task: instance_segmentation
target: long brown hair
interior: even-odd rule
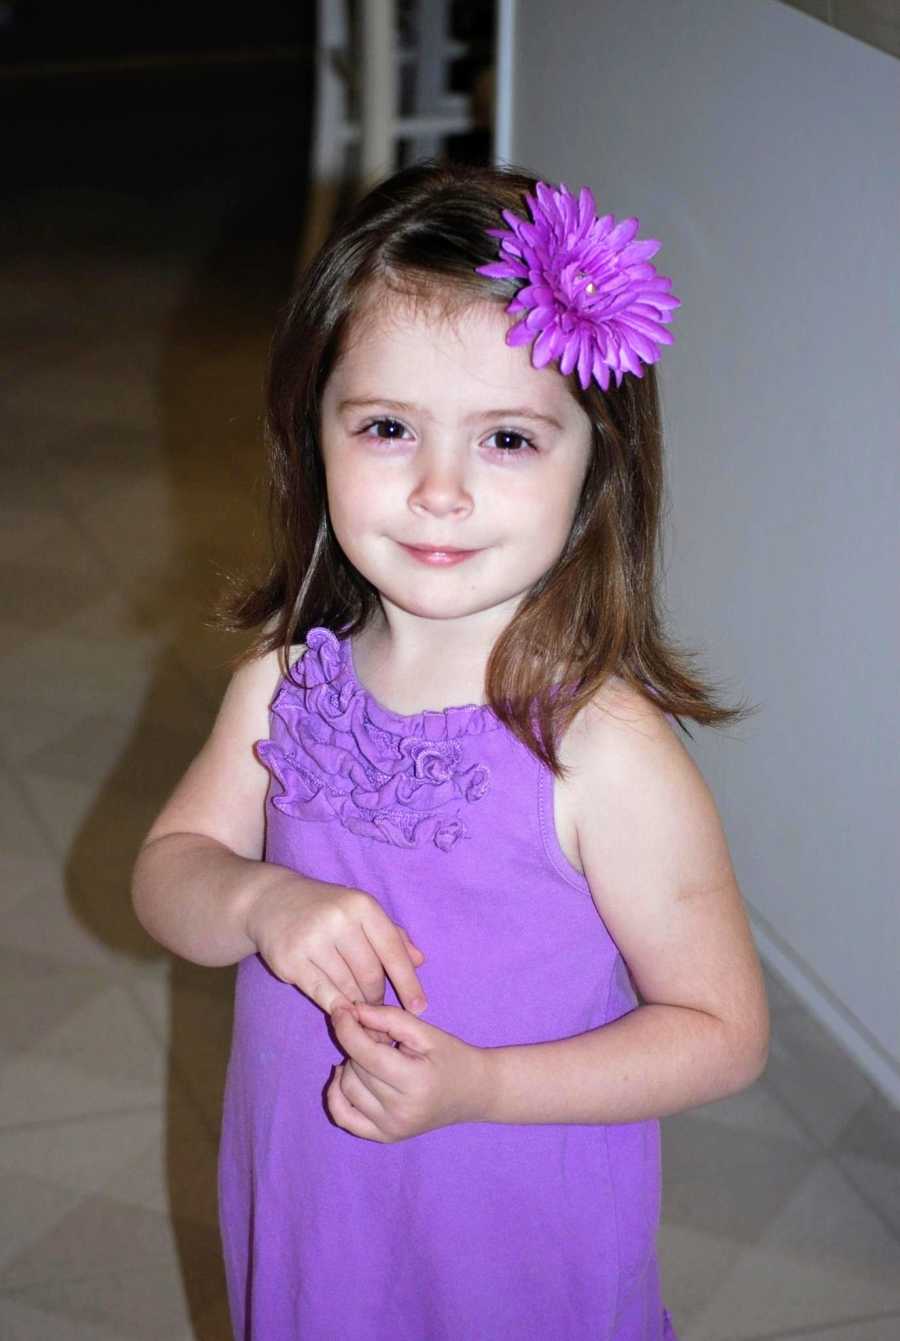
[[[272,560],[266,577],[230,598],[223,618],[230,628],[262,628],[246,657],[280,649],[285,670],[291,646],[318,624],[352,635],[364,628],[378,608],[378,592],[344,557],[329,523],[319,428],[321,398],[352,321],[375,285],[454,306],[484,299],[506,306],[517,288],[516,282],[477,276],[475,268],[497,258],[497,246],[486,230],[500,226],[502,209],[523,213],[525,194],[535,192],[536,178],[517,170],[428,163],[402,170],[373,189],[337,228],[307,270],[285,312],[274,339],[269,369],[267,422]],[[496,714],[556,774],[562,773],[557,750],[562,731],[612,674],[618,676],[680,721],[684,716],[704,725],[726,725],[748,715],[748,706],[726,707],[690,664],[694,658],[667,638],[659,615],[656,576],[663,484],[660,414],[653,367],[640,378],[626,373],[620,388],[582,390],[574,373],[566,380],[593,425],[593,450],[569,539],[555,564],[534,586],[492,649],[486,672],[485,695]]]

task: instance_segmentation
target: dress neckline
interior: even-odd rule
[[[305,662],[311,650],[326,679],[338,678],[351,687],[352,696],[361,698],[365,705],[366,716],[374,726],[396,735],[424,737],[431,740],[450,739],[469,734],[477,734],[498,728],[502,723],[488,704],[451,705],[442,709],[428,709],[412,714],[401,714],[381,704],[359,679],[353,658],[352,639],[348,636],[336,635],[326,628],[318,627],[309,630],[305,641],[308,650],[301,663]]]

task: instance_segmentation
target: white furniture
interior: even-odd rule
[[[465,45],[448,37],[449,0],[416,0],[403,6],[412,41],[400,41],[397,0],[359,0],[355,7],[347,0],[318,0],[316,75],[310,199],[300,257],[302,267],[324,238],[343,190],[350,184],[362,189],[397,168],[400,142],[410,143],[415,158],[437,155],[444,137],[473,129],[468,96],[447,91],[449,61],[465,53]],[[411,109],[401,115],[400,105],[401,78],[411,85]]]

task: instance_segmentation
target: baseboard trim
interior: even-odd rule
[[[828,1030],[891,1104],[900,1108],[900,1062],[893,1058],[857,1017],[835,996],[818,976],[790,947],[754,908],[748,909],[761,958],[770,966],[824,1027]]]

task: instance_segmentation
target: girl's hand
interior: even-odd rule
[[[337,1009],[332,1018],[333,1031],[348,1060],[338,1066],[325,1094],[330,1115],[338,1126],[359,1137],[384,1143],[393,1143],[446,1125],[481,1120],[484,1095],[489,1084],[489,1051],[470,1045],[396,1007],[360,1005],[350,1009]],[[393,1040],[396,1046],[387,1046],[372,1039],[370,1031],[377,1031]]]
[[[279,872],[253,899],[246,918],[246,932],[273,973],[282,980],[295,985],[327,1013],[359,1002],[382,1003],[386,976],[391,980],[399,999],[409,1012],[420,1013],[428,1003],[415,971],[425,960],[424,954],[388,916],[375,898],[359,890],[309,879],[282,868],[272,868]]]

